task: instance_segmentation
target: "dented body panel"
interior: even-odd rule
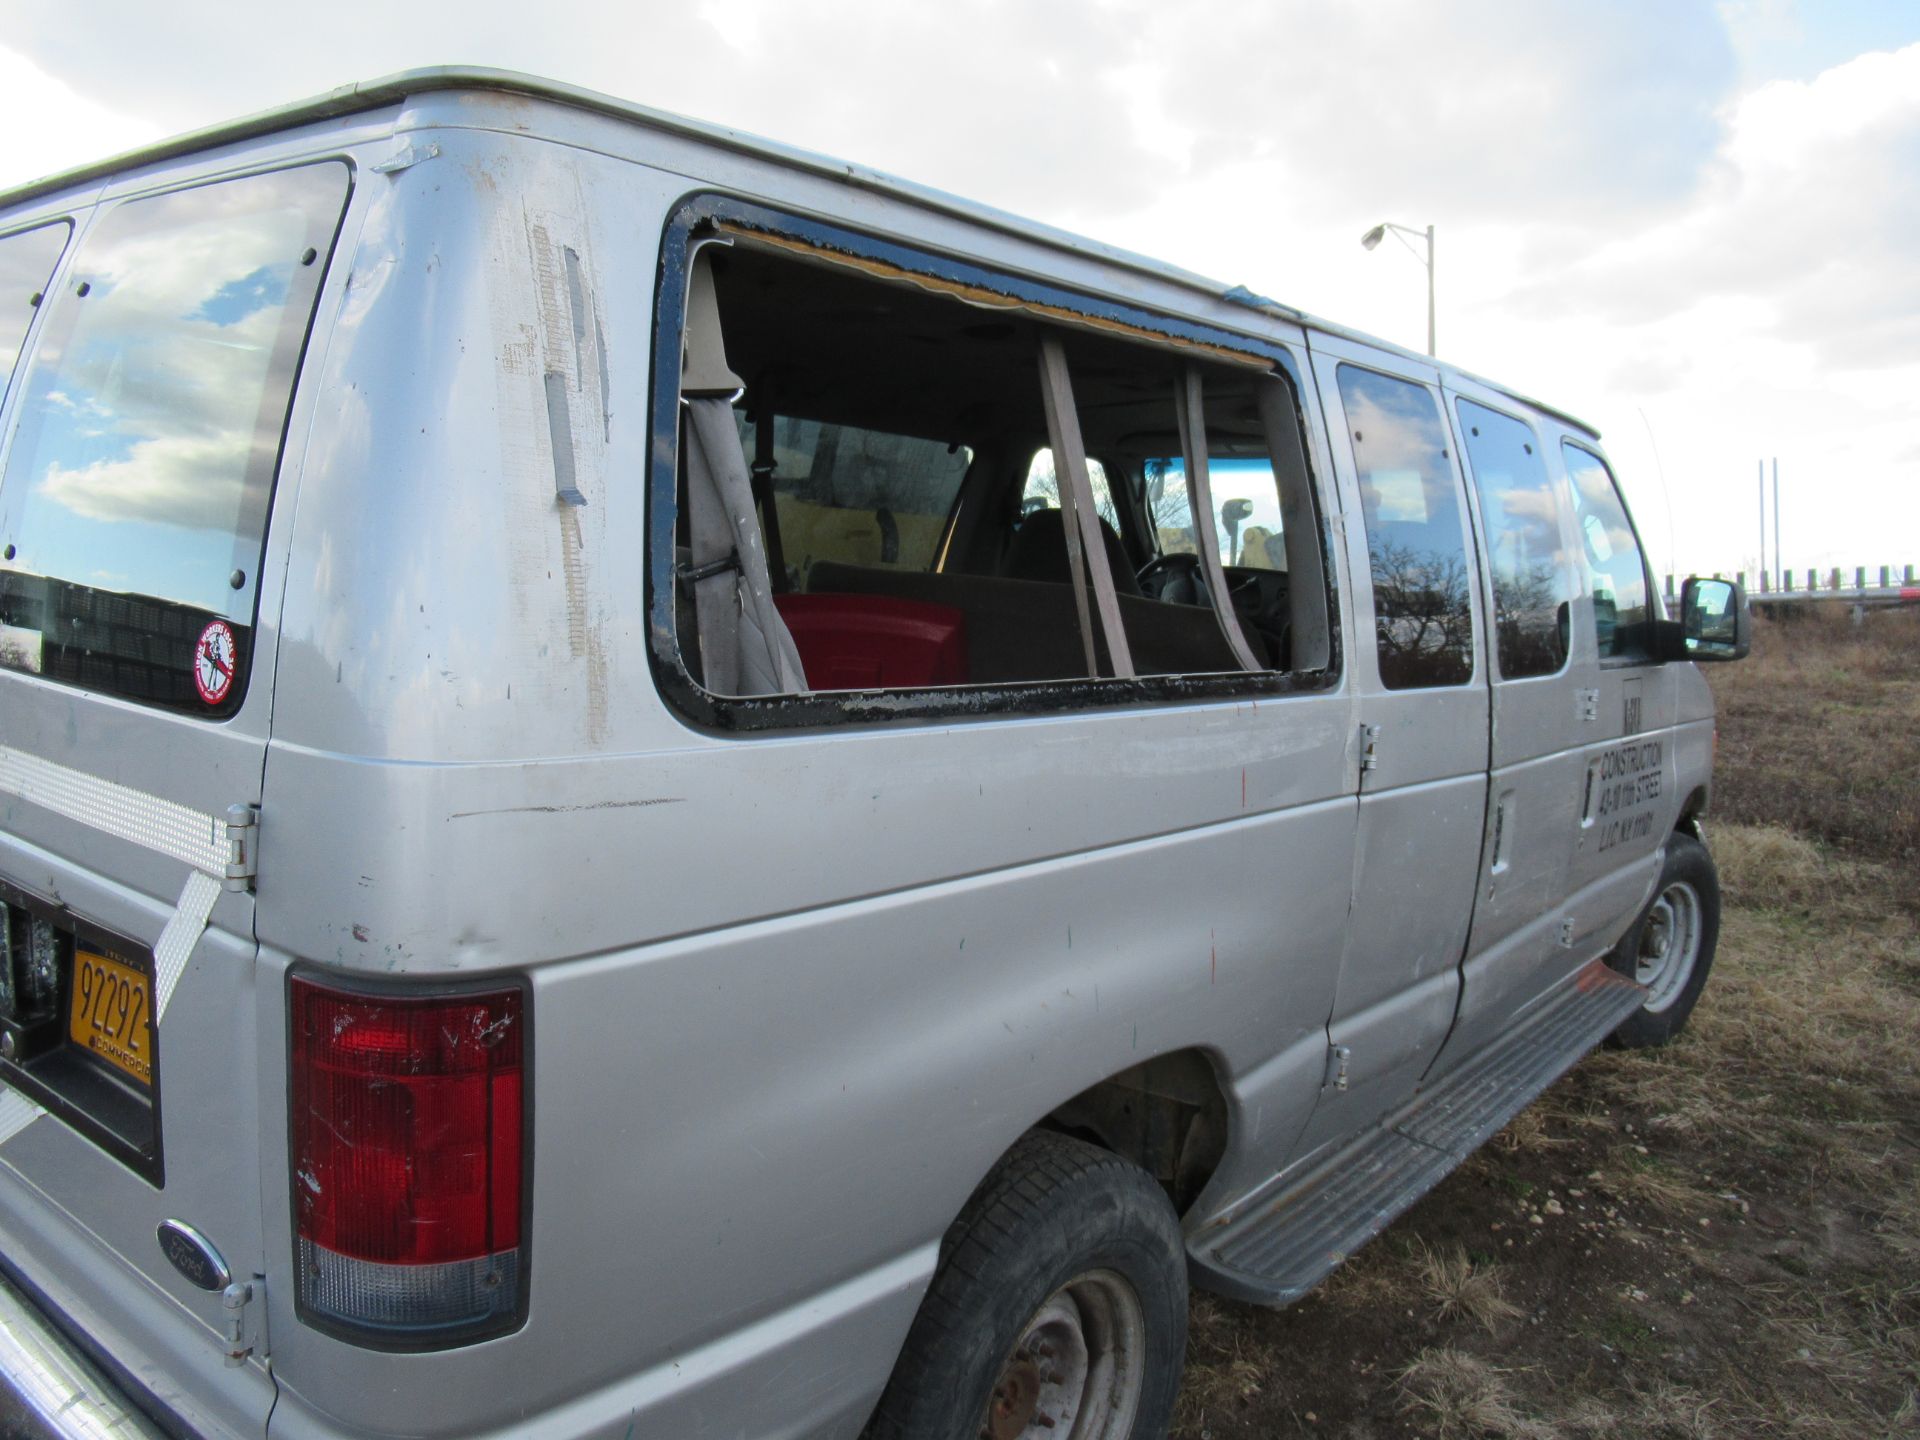
[[[354,187],[319,294],[277,467],[246,700],[218,725],[0,672],[0,745],[206,812],[258,807],[254,883],[220,891],[158,1033],[165,1094],[165,1187],[148,1184],[44,1114],[0,1138],[0,1256],[43,1306],[86,1334],[140,1403],[205,1433],[286,1436],[856,1436],[884,1386],[954,1216],[999,1154],[1071,1100],[1157,1056],[1198,1055],[1215,1079],[1226,1122],[1217,1161],[1185,1214],[1190,1233],[1231,1218],[1486,1043],[1612,945],[1645,900],[1666,834],[1705,805],[1712,703],[1690,665],[1605,669],[1576,625],[1574,659],[1608,723],[1564,726],[1495,703],[1483,620],[1473,680],[1445,697],[1385,690],[1373,665],[1367,545],[1331,366],[1345,356],[1441,387],[1475,382],[1289,311],[1237,304],[1210,282],[844,167],[531,82],[441,73],[338,94],[314,106],[0,202],[0,235],[45,217],[86,217],[119,196],[318,158],[349,165]],[[1323,525],[1337,659],[1324,684],[1243,697],[1060,705],[877,723],[871,696],[805,727],[748,735],[692,722],[663,690],[649,609],[649,485],[676,441],[654,425],[662,235],[689,195],[729,195],[1126,308],[1142,342],[1197,326],[1291,363]],[[526,976],[532,1033],[526,1323],[477,1345],[396,1356],[324,1333],[295,1309],[295,1178],[290,1172],[288,975],[297,963],[380,985]],[[179,911],[193,865],[56,813],[18,791],[1,798],[0,879],[150,946]],[[1522,722],[1568,779],[1528,832],[1558,850],[1523,906],[1489,893],[1489,759]],[[1669,777],[1626,854],[1581,826],[1584,769],[1627,741],[1626,715]],[[151,1234],[169,1216],[201,1229],[255,1286],[242,1365],[222,1366],[223,1307],[166,1263]],[[1556,447],[1585,427],[1484,386]],[[1335,1085],[1330,1047],[1356,1049]]]

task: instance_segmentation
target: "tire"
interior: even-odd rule
[[[867,1440],[1065,1440],[1155,1440],[1165,1434],[1177,1395],[1185,1351],[1188,1293],[1185,1250],[1176,1215],[1161,1188],[1136,1165],[1082,1141],[1050,1132],[1031,1132],[1014,1145],[977,1189],[943,1239],[938,1267],[866,1435]]]
[[[1716,951],[1722,905],[1717,872],[1706,846],[1692,835],[1677,831],[1668,841],[1665,861],[1653,898],[1608,957],[1611,967],[1650,987],[1647,1002],[1614,1032],[1609,1042],[1624,1049],[1663,1045],[1682,1031],[1706,983]]]

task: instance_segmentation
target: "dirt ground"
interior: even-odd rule
[[[1688,1032],[1664,1050],[1593,1054],[1312,1297],[1279,1313],[1198,1295],[1175,1434],[1193,1440],[1288,1436],[1700,1440],[1755,1436],[1920,1436],[1920,680],[1920,612],[1876,613],[1858,630],[1840,613],[1761,623],[1747,663],[1709,668],[1722,715],[1715,806],[1706,828],[1728,900],[1715,970]]]

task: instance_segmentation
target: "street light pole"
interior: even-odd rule
[[[1428,325],[1428,354],[1437,357],[1435,287],[1435,227],[1430,224],[1421,230],[1391,222],[1384,222],[1373,227],[1361,237],[1362,247],[1369,251],[1377,247],[1386,234],[1391,231],[1425,265],[1428,282],[1427,311]],[[1408,236],[1424,239],[1426,248],[1424,256],[1407,240]]]
[[[1430,223],[1426,228],[1428,288],[1428,352],[1430,357],[1437,357],[1435,290],[1435,227]]]

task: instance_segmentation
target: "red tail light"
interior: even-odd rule
[[[519,987],[426,996],[333,989],[297,975],[291,981],[291,1173],[298,1252],[296,1297],[303,1318],[353,1341],[388,1348],[430,1348],[465,1343],[515,1328],[524,1313],[525,992]]]

